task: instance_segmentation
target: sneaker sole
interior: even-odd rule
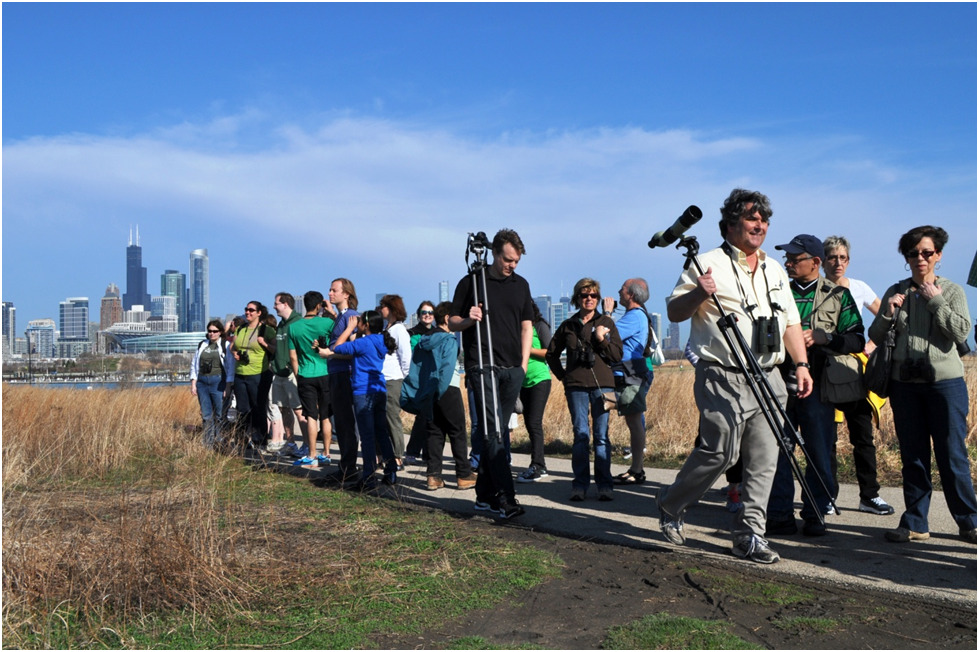
[[[486,503],[476,502],[474,506],[475,511],[479,511],[498,512],[498,508],[493,508],[490,504]]]
[[[873,507],[865,506],[861,504],[858,509],[858,511],[871,514],[878,515],[891,515],[895,513],[895,511],[892,506],[889,510],[881,510]]]

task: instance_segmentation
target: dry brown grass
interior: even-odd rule
[[[3,560],[4,634],[9,635],[23,624],[7,622],[10,614],[44,613],[44,605],[64,604],[76,612],[110,610],[117,615],[161,608],[191,607],[217,600],[244,601],[254,591],[236,576],[249,541],[241,514],[229,514],[217,498],[229,459],[206,454],[191,426],[199,419],[196,401],[185,388],[123,391],[75,391],[3,386]],[[89,491],[99,481],[99,491]]]

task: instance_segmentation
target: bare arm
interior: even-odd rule
[[[532,347],[533,333],[533,323],[529,320],[521,321],[521,365],[525,373],[526,373]]]

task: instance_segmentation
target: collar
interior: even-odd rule
[[[817,276],[816,278],[808,283],[804,284],[795,279],[792,279],[791,282],[801,293],[808,293],[815,290],[816,286],[819,282],[821,277]]]
[[[750,267],[747,262],[748,255],[728,241],[726,239],[722,246],[722,248],[732,260],[746,270],[750,274]],[[759,264],[766,262],[767,258],[766,252],[759,248],[756,253]]]

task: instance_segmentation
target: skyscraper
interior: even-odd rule
[[[204,332],[209,316],[209,262],[207,249],[197,249],[190,252],[188,303],[188,332]]]
[[[60,341],[88,341],[88,331],[89,301],[87,297],[68,298],[60,304]]]
[[[541,295],[533,299],[539,310],[541,315],[546,319],[549,319],[550,315],[551,299],[550,295]],[[556,329],[556,325],[552,324],[552,330]]]
[[[16,309],[12,302],[3,301],[2,304],[2,327],[3,349],[4,355],[15,352],[16,328]]]
[[[100,312],[100,319],[99,330],[105,330],[114,324],[122,321],[123,317],[123,310],[118,285],[111,283],[107,286],[105,294],[101,301]]]
[[[123,310],[129,310],[135,304],[150,305],[150,296],[147,286],[147,270],[142,265],[141,247],[139,241],[139,234],[137,225],[135,245],[133,243],[132,230],[130,234],[129,244],[127,248],[126,283],[126,291],[123,297]]]
[[[670,322],[668,328],[670,344],[669,349],[674,350],[680,350],[683,348],[680,341],[679,324],[675,322]]]
[[[187,283],[186,275],[181,273],[176,270],[166,270],[161,276],[161,288],[160,295],[173,297],[176,299],[175,304],[175,314],[177,318],[179,332],[187,332],[188,315],[186,302],[187,294]]]
[[[658,313],[650,313],[650,316],[652,327],[657,339],[662,345],[663,341],[662,320],[662,316]]]
[[[55,322],[51,319],[30,320],[27,331],[28,349],[29,353],[40,357],[49,358],[54,357],[55,351]]]
[[[449,290],[449,282],[446,280],[444,280],[439,283],[439,303],[443,302],[450,301]]]

